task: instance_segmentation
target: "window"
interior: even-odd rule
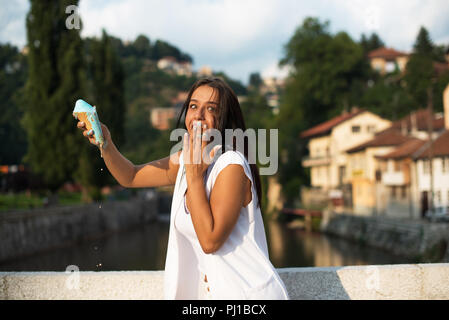
[[[388,73],[395,71],[396,67],[396,63],[393,61],[387,61],[385,65],[385,71]]]
[[[352,131],[352,133],[359,133],[360,131],[360,126],[358,125],[353,125],[351,129]]]
[[[367,128],[367,132],[370,133],[375,133],[376,127],[375,125],[368,125]]]

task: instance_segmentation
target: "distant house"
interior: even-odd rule
[[[393,72],[397,69],[402,72],[404,71],[409,58],[409,54],[395,50],[391,48],[382,47],[371,51],[368,54],[368,58],[370,62],[372,68],[382,74]]]
[[[179,75],[191,76],[192,74],[192,66],[190,62],[186,61],[179,62],[175,57],[169,56],[168,56],[161,58],[157,63],[157,67],[161,70]]]
[[[261,94],[265,96],[268,106],[272,109],[273,114],[279,114],[280,94],[280,89],[284,87],[285,81],[282,79],[274,77],[264,77],[261,84],[259,89]]]
[[[380,163],[377,157],[388,153],[394,150],[394,148],[410,139],[395,130],[387,129],[376,134],[373,139],[361,144],[347,150],[348,179],[352,185],[352,198],[353,212],[358,215],[372,215],[377,209],[377,202],[379,176]]]
[[[284,87],[285,81],[282,79],[275,77],[264,77],[262,83],[260,90],[262,94],[266,94],[269,93],[274,94],[278,93],[278,89]]]
[[[167,56],[158,60],[157,65],[158,68],[164,70],[172,70],[175,68],[175,64],[177,64],[177,59],[171,56]]]
[[[390,153],[377,157],[381,164],[381,183],[382,187],[378,198],[377,207],[379,214],[399,218],[408,218],[417,219],[423,216],[430,206],[449,206],[449,84],[443,93],[444,109],[444,116],[434,115],[432,124],[433,131],[431,140],[428,132],[429,128],[425,126],[428,121],[429,113],[422,110],[407,117],[409,119],[418,119],[415,123],[415,128],[409,131],[411,139],[398,147]]]
[[[169,107],[167,108],[152,108],[150,117],[151,123],[153,127],[159,130],[166,130],[170,128],[170,123],[175,119],[178,114],[180,109],[175,107]]]
[[[418,182],[415,169],[414,157],[423,147],[427,141],[416,138],[411,138],[396,148],[390,153],[377,157],[380,163],[381,178],[378,182],[376,192],[376,210],[375,214],[397,218],[416,218],[418,214],[418,207],[416,194],[415,190]]]
[[[396,209],[402,200],[397,195],[409,194],[411,186],[410,173],[414,154],[429,137],[429,121],[432,121],[433,138],[437,138],[444,128],[444,121],[442,115],[437,114],[430,117],[427,109],[422,109],[413,112],[405,117],[395,122],[388,128],[378,133],[370,140],[347,150],[348,157],[353,195],[353,213],[361,215],[384,214],[388,211],[397,213],[402,210],[407,213],[398,215],[408,215],[409,209]]]
[[[309,157],[303,159],[302,163],[303,167],[310,168],[311,186],[329,194],[333,197],[338,197],[342,186],[350,183],[352,176],[349,164],[347,150],[372,139],[377,132],[383,130],[391,125],[390,121],[382,118],[373,113],[366,110],[359,110],[354,108],[351,112],[343,114],[302,132],[300,136],[302,138],[308,139]]]
[[[151,109],[150,120],[153,127],[159,130],[166,130],[170,128],[171,122],[175,121],[179,115],[186,100],[189,92],[179,91],[170,101],[172,107],[156,107]]]
[[[197,76],[200,77],[207,77],[212,76],[213,72],[211,67],[206,65],[205,65],[201,67],[200,68],[197,73]]]

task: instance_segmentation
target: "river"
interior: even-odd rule
[[[165,219],[128,230],[93,239],[83,241],[71,246],[59,248],[0,264],[0,271],[65,271],[68,266],[77,266],[80,271],[160,270],[164,270],[168,238],[169,225]],[[270,258],[274,266],[278,268],[293,267],[316,267],[362,265],[374,265],[412,263],[409,259],[392,255],[381,250],[356,244],[346,240],[315,232],[307,232],[284,222],[268,221],[266,227]]]

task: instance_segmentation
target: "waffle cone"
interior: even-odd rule
[[[86,112],[76,112],[78,113],[74,113],[75,119],[76,117],[79,121],[84,122],[85,126],[87,130],[88,131],[92,129],[93,128],[89,120],[88,121],[88,116]]]

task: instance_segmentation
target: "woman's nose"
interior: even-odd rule
[[[204,120],[204,112],[203,108],[198,108],[195,113],[194,115],[194,119],[197,120]]]

